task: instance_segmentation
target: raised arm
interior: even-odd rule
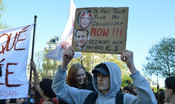
[[[73,47],[70,47],[66,49],[65,50],[63,53],[63,59],[61,67],[61,69],[66,69],[68,64],[69,64],[69,62],[73,59],[74,55],[74,51]]]
[[[41,89],[39,85],[40,81],[39,80],[38,73],[37,73],[35,64],[32,60],[30,63],[30,64],[33,71],[34,79],[34,85],[36,88],[36,89],[43,99],[44,97],[45,99],[45,95],[44,95],[42,90]]]
[[[63,53],[63,58],[62,65],[58,67],[58,69],[54,77],[52,84],[52,88],[55,94],[61,99],[69,104],[73,104],[74,101],[74,104],[83,104],[83,103],[88,95],[93,91],[87,90],[85,90],[81,89],[81,90],[77,88],[71,87],[69,85],[65,84],[66,78],[66,74],[67,66],[72,59],[74,55],[74,49],[71,47],[70,47],[66,49],[65,50]]]
[[[126,63],[128,68],[129,68],[130,72],[133,73],[137,71],[134,64],[133,59],[133,52],[128,50],[123,50],[123,52],[121,54],[121,60],[125,62]]]
[[[136,87],[138,94],[137,98],[132,100],[131,101],[132,97],[130,96],[126,97],[125,99],[126,103],[125,101],[126,104],[132,102],[134,104],[157,104],[157,102],[155,96],[150,87],[150,85],[146,79],[140,75],[140,74],[139,70],[138,72],[134,64],[133,59],[133,52],[128,50],[124,50],[121,54],[121,60],[124,61],[127,65],[129,69],[132,74],[129,76],[132,78],[134,86]]]

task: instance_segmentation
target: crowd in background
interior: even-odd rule
[[[33,71],[34,81],[33,83],[30,83],[31,91],[30,89],[30,94],[28,98],[20,98],[12,99],[0,100],[0,104],[68,104],[64,99],[60,99],[59,96],[55,95],[57,94],[53,89],[53,79],[45,78],[40,81],[38,75],[35,64],[32,60],[30,64]],[[92,81],[93,77],[90,72],[86,71],[82,64],[76,63],[69,68],[67,73],[66,80],[65,79],[66,84],[72,88],[74,87],[80,89],[84,89],[92,91],[96,91],[96,89],[95,89]],[[156,94],[153,90],[153,92],[157,101],[157,104],[175,104],[175,77],[173,76],[166,78],[165,83],[165,90],[161,89],[158,90]],[[138,87],[135,86],[134,83],[127,82],[127,86],[124,86],[122,89],[120,86],[120,93],[133,95],[133,96],[137,97],[139,92]],[[111,74],[103,69],[104,67],[98,67],[97,65],[97,70],[95,67],[94,70],[96,70],[92,73],[95,75],[104,77],[105,76]],[[58,70],[63,66],[64,62],[61,64],[63,65],[58,67]],[[67,68],[68,62],[67,65],[66,64],[64,68],[61,69]],[[101,76],[100,72],[101,70],[103,70],[101,73],[103,73]],[[70,53],[66,53],[66,55],[68,54]],[[71,60],[70,58],[69,62]],[[1,72],[0,74],[1,76]]]
[[[40,83],[38,77],[34,62],[31,62],[31,65],[33,69],[35,82],[34,82],[30,84],[31,86],[30,94],[29,98],[20,98],[12,99],[0,100],[0,104],[67,104],[67,103],[57,97],[56,96],[52,90],[51,88],[52,80],[52,79],[45,78],[40,81]],[[68,75],[66,79],[67,84],[73,87],[80,88],[78,89],[83,89],[94,90],[92,83],[92,76],[90,72],[86,71],[82,64],[76,63],[77,64],[73,64],[68,71]],[[175,77],[170,77],[166,79],[165,83],[168,88],[164,89],[160,89],[156,92],[153,91],[157,100],[157,104],[174,104],[172,103],[167,103],[166,100],[170,100],[171,101],[175,95]],[[125,86],[119,91],[126,94],[127,93],[137,96],[137,90],[133,84],[127,81],[127,86]],[[167,90],[171,90],[172,94],[168,95],[167,94],[168,98],[165,99],[165,90],[168,94]]]

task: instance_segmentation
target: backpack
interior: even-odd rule
[[[95,104],[96,102],[97,96],[98,98],[98,93],[94,91],[95,92],[90,93],[87,97],[84,103],[85,104]],[[123,100],[124,94],[120,92],[117,92],[116,97],[116,104],[123,104]],[[120,100],[119,101],[119,99],[120,99]]]

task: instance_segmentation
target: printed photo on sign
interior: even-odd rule
[[[127,27],[128,19],[128,7],[111,8],[109,7],[102,7],[100,8],[77,8],[76,11],[74,24],[74,28],[72,45],[75,50],[75,51],[82,52],[88,52],[107,53],[121,53],[122,50],[126,48]]]
[[[83,50],[85,46],[90,39],[89,28],[90,24],[94,23],[93,22],[93,15],[91,10],[87,9],[83,9],[82,11],[78,13],[77,20],[78,27],[74,32],[74,40],[77,48],[80,48],[78,49]]]

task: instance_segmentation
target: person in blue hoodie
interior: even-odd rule
[[[65,83],[66,77],[67,66],[71,60],[72,60],[74,55],[74,51],[73,47],[70,47],[64,51],[63,54],[63,60],[61,66],[58,67],[58,70],[55,75],[53,80],[52,87],[53,90],[56,95],[61,99],[70,104],[116,104],[117,102],[121,102],[124,104],[157,104],[156,98],[155,97],[151,89],[149,84],[145,78],[141,76],[139,71],[136,70],[133,60],[133,52],[128,50],[124,50],[121,54],[121,60],[125,62],[127,65],[131,73],[130,77],[132,78],[134,86],[137,88],[137,93],[138,93],[137,97],[130,94],[126,94],[122,95],[124,97],[116,97],[121,87],[121,71],[119,67],[116,63],[110,62],[104,62],[99,64],[95,66],[94,70],[92,71],[93,75],[93,79],[92,80],[94,88],[97,91],[92,91],[83,89],[79,89],[74,87],[71,87]],[[91,101],[92,99],[89,99],[89,95],[90,95],[95,92],[97,92],[97,98],[95,98],[95,102]],[[90,100],[89,103],[85,101]]]

